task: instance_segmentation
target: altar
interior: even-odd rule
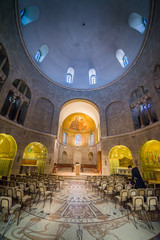
[[[76,175],[80,175],[80,167],[81,167],[79,163],[76,163],[74,167],[74,172],[75,170]]]

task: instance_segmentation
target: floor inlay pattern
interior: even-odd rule
[[[20,222],[18,226],[16,226],[16,221],[12,221],[4,237],[8,239],[27,240],[72,240],[90,240],[94,239],[101,240],[149,240],[158,234],[160,230],[160,222],[153,222],[154,230],[149,229],[147,225],[142,220],[136,219],[136,227],[131,215],[128,221],[126,209],[122,213],[118,204],[116,210],[114,202],[110,200],[108,202],[99,195],[86,186],[84,180],[66,180],[60,188],[60,191],[54,192],[51,205],[49,200],[46,201],[45,206],[42,198],[38,204],[33,204],[30,212],[27,208],[22,212]],[[0,231],[2,233],[5,224],[1,222]]]

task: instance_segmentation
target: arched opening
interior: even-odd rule
[[[128,57],[126,55],[122,49],[118,49],[116,52],[116,57],[122,67],[125,68],[129,63]]]
[[[35,21],[39,19],[40,12],[38,7],[33,5],[34,6],[30,6],[25,8],[20,11],[20,14],[22,25],[25,26],[30,23]]]
[[[136,13],[132,13],[129,15],[128,22],[129,26],[134,29],[141,33],[142,35],[145,31],[147,23],[147,19]]]
[[[132,165],[133,164],[131,151],[125,146],[123,145],[116,145],[111,149],[109,153],[110,169],[110,173],[113,174],[121,174],[126,175],[128,171],[128,165]]]
[[[5,176],[9,177],[11,173],[13,163],[17,150],[17,144],[14,138],[10,135],[4,134],[0,134],[0,178],[1,176]]]
[[[99,129],[100,127],[100,121],[99,112],[96,106],[90,102],[89,101],[79,100],[72,100],[63,106],[60,113],[59,124],[59,129],[58,136],[60,142],[67,145],[74,146],[86,146],[95,145],[100,139]]]
[[[149,140],[142,145],[140,149],[140,157],[143,173],[144,179],[147,180],[155,180],[160,181],[160,142],[156,140]]]
[[[62,164],[62,160],[64,165],[66,163],[69,165],[78,163],[92,167],[89,165],[97,165],[97,160],[98,158],[96,154],[97,150],[97,145],[100,140],[101,136],[100,127],[100,118],[99,111],[96,105],[89,101],[80,99],[76,99],[68,102],[63,105],[60,112],[59,121],[58,136],[57,143],[55,146],[55,152],[57,152],[57,157],[55,161]],[[67,163],[65,158],[62,159],[62,152],[66,151],[68,155],[67,158]]]
[[[18,123],[23,125],[25,120],[28,109],[30,102],[31,98],[31,94],[30,90],[24,81],[23,81],[19,79],[15,79],[12,84],[11,90],[9,91],[4,103],[2,107],[1,114],[11,120],[13,120]]]
[[[134,90],[130,97],[130,110],[131,110],[134,127],[135,130],[143,127],[158,121],[157,115],[154,108],[150,94],[148,88],[147,90],[144,86],[140,86]]]
[[[41,143],[37,142],[33,142],[28,145],[27,146],[24,151],[23,158],[21,164],[21,166],[20,173],[24,173],[28,174],[32,173],[32,172],[41,174],[44,173],[45,166],[48,154],[46,146]]]
[[[48,53],[49,51],[49,49],[47,45],[42,45],[38,51],[36,52],[35,59],[37,62],[41,63],[44,59]]]
[[[70,84],[73,83],[74,75],[74,68],[70,67],[69,67],[67,71],[66,80],[66,82]]]

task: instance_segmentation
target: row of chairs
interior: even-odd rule
[[[17,178],[19,179],[12,178],[11,181],[7,181],[7,184],[3,185],[0,186],[0,210],[4,217],[3,221],[7,221],[7,223],[3,231],[2,235],[3,237],[9,224],[14,214],[17,214],[17,226],[19,223],[20,217],[22,209],[26,208],[24,207],[29,207],[29,212],[31,209],[32,202],[33,203],[39,204],[38,203],[42,198],[44,202],[43,208],[44,207],[47,199],[51,200],[50,201],[50,205],[52,203],[53,191],[54,191],[59,187],[60,190],[60,182],[58,178],[50,177],[45,179],[45,177],[38,179],[40,180],[39,182],[37,178],[32,178],[26,177],[28,178]],[[60,180],[64,182],[64,179]]]

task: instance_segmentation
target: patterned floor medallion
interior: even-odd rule
[[[159,232],[160,226],[160,222],[157,221],[153,222],[154,230],[149,229],[143,220],[136,218],[136,225],[131,215],[128,221],[127,212],[124,208],[123,212],[118,205],[116,209],[113,201],[109,199],[108,203],[98,194],[87,186],[85,184],[85,180],[66,180],[61,187],[59,191],[55,192],[51,203],[47,200],[44,207],[43,199],[42,198],[38,204],[32,204],[31,212],[27,208],[22,213],[20,222],[18,226],[16,226],[16,221],[13,220],[4,236],[8,239],[19,240],[84,240],[90,240],[94,239],[101,240],[144,240],[149,240]],[[5,225],[1,220],[0,225],[0,233],[2,233]]]

